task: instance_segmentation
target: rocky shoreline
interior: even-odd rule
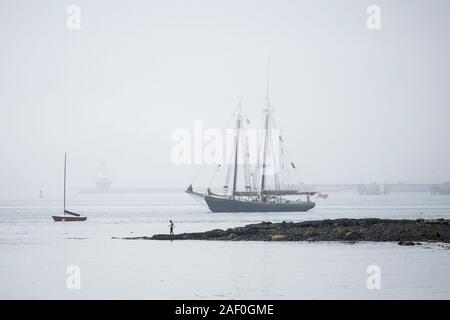
[[[341,219],[313,221],[272,223],[268,222],[247,225],[243,227],[230,228],[226,230],[217,229],[204,232],[176,234],[177,235],[159,234],[149,237],[129,237],[120,239],[137,240],[209,240],[232,241],[364,241],[387,242],[397,242],[402,245],[413,245],[417,242],[437,242],[450,243],[450,219],[437,219],[427,220],[423,219],[411,220],[401,220],[368,218],[366,219]]]

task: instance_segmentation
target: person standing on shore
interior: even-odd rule
[[[172,220],[168,220],[170,221],[170,226],[169,224],[170,230],[170,235],[174,235],[174,232],[173,231],[175,226]]]

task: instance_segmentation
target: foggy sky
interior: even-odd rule
[[[166,1],[34,1],[0,0],[0,135],[1,139],[0,190],[1,194],[14,193],[37,194],[38,190],[61,190],[64,152],[69,154],[69,183],[74,188],[92,187],[98,164],[104,159],[111,169],[115,186],[158,187],[185,187],[199,170],[197,165],[174,165],[171,161],[171,133],[178,128],[192,129],[193,121],[202,120],[205,127],[220,128],[227,126],[239,99],[253,124],[260,123],[265,93],[266,56],[271,55],[270,95],[278,125],[283,129],[284,141],[305,183],[354,183],[375,181],[428,183],[449,181],[450,177],[449,119],[450,81],[450,4],[447,0],[417,1],[330,1],[242,1]],[[381,7],[383,29],[375,31],[366,28],[366,8],[373,3]],[[66,26],[67,7],[73,3],[81,8],[81,30],[69,31]]]

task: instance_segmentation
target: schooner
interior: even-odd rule
[[[204,200],[212,212],[304,212],[315,207],[315,202],[311,201],[310,197],[316,195],[316,192],[304,190],[303,184],[299,180],[295,165],[288,159],[281,133],[276,130],[272,112],[272,108],[269,97],[269,77],[267,77],[267,85],[265,101],[263,110],[264,120],[262,139],[258,152],[256,164],[252,165],[249,161],[249,152],[248,141],[241,136],[248,122],[243,115],[239,104],[235,120],[235,132],[232,159],[227,165],[226,177],[221,193],[213,192],[209,187],[205,194],[194,191],[192,184],[186,189],[186,193]],[[244,186],[238,186],[239,174],[243,175],[240,180],[244,181]],[[276,146],[270,144],[277,141]],[[218,169],[222,167],[219,163]],[[274,170],[274,163],[277,164]],[[269,73],[269,63],[267,72]],[[274,133],[278,135],[273,137]]]

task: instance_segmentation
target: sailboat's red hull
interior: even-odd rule
[[[52,217],[55,222],[64,221],[84,221],[88,218],[85,216],[74,216],[64,215],[61,215],[57,216],[52,216]]]

